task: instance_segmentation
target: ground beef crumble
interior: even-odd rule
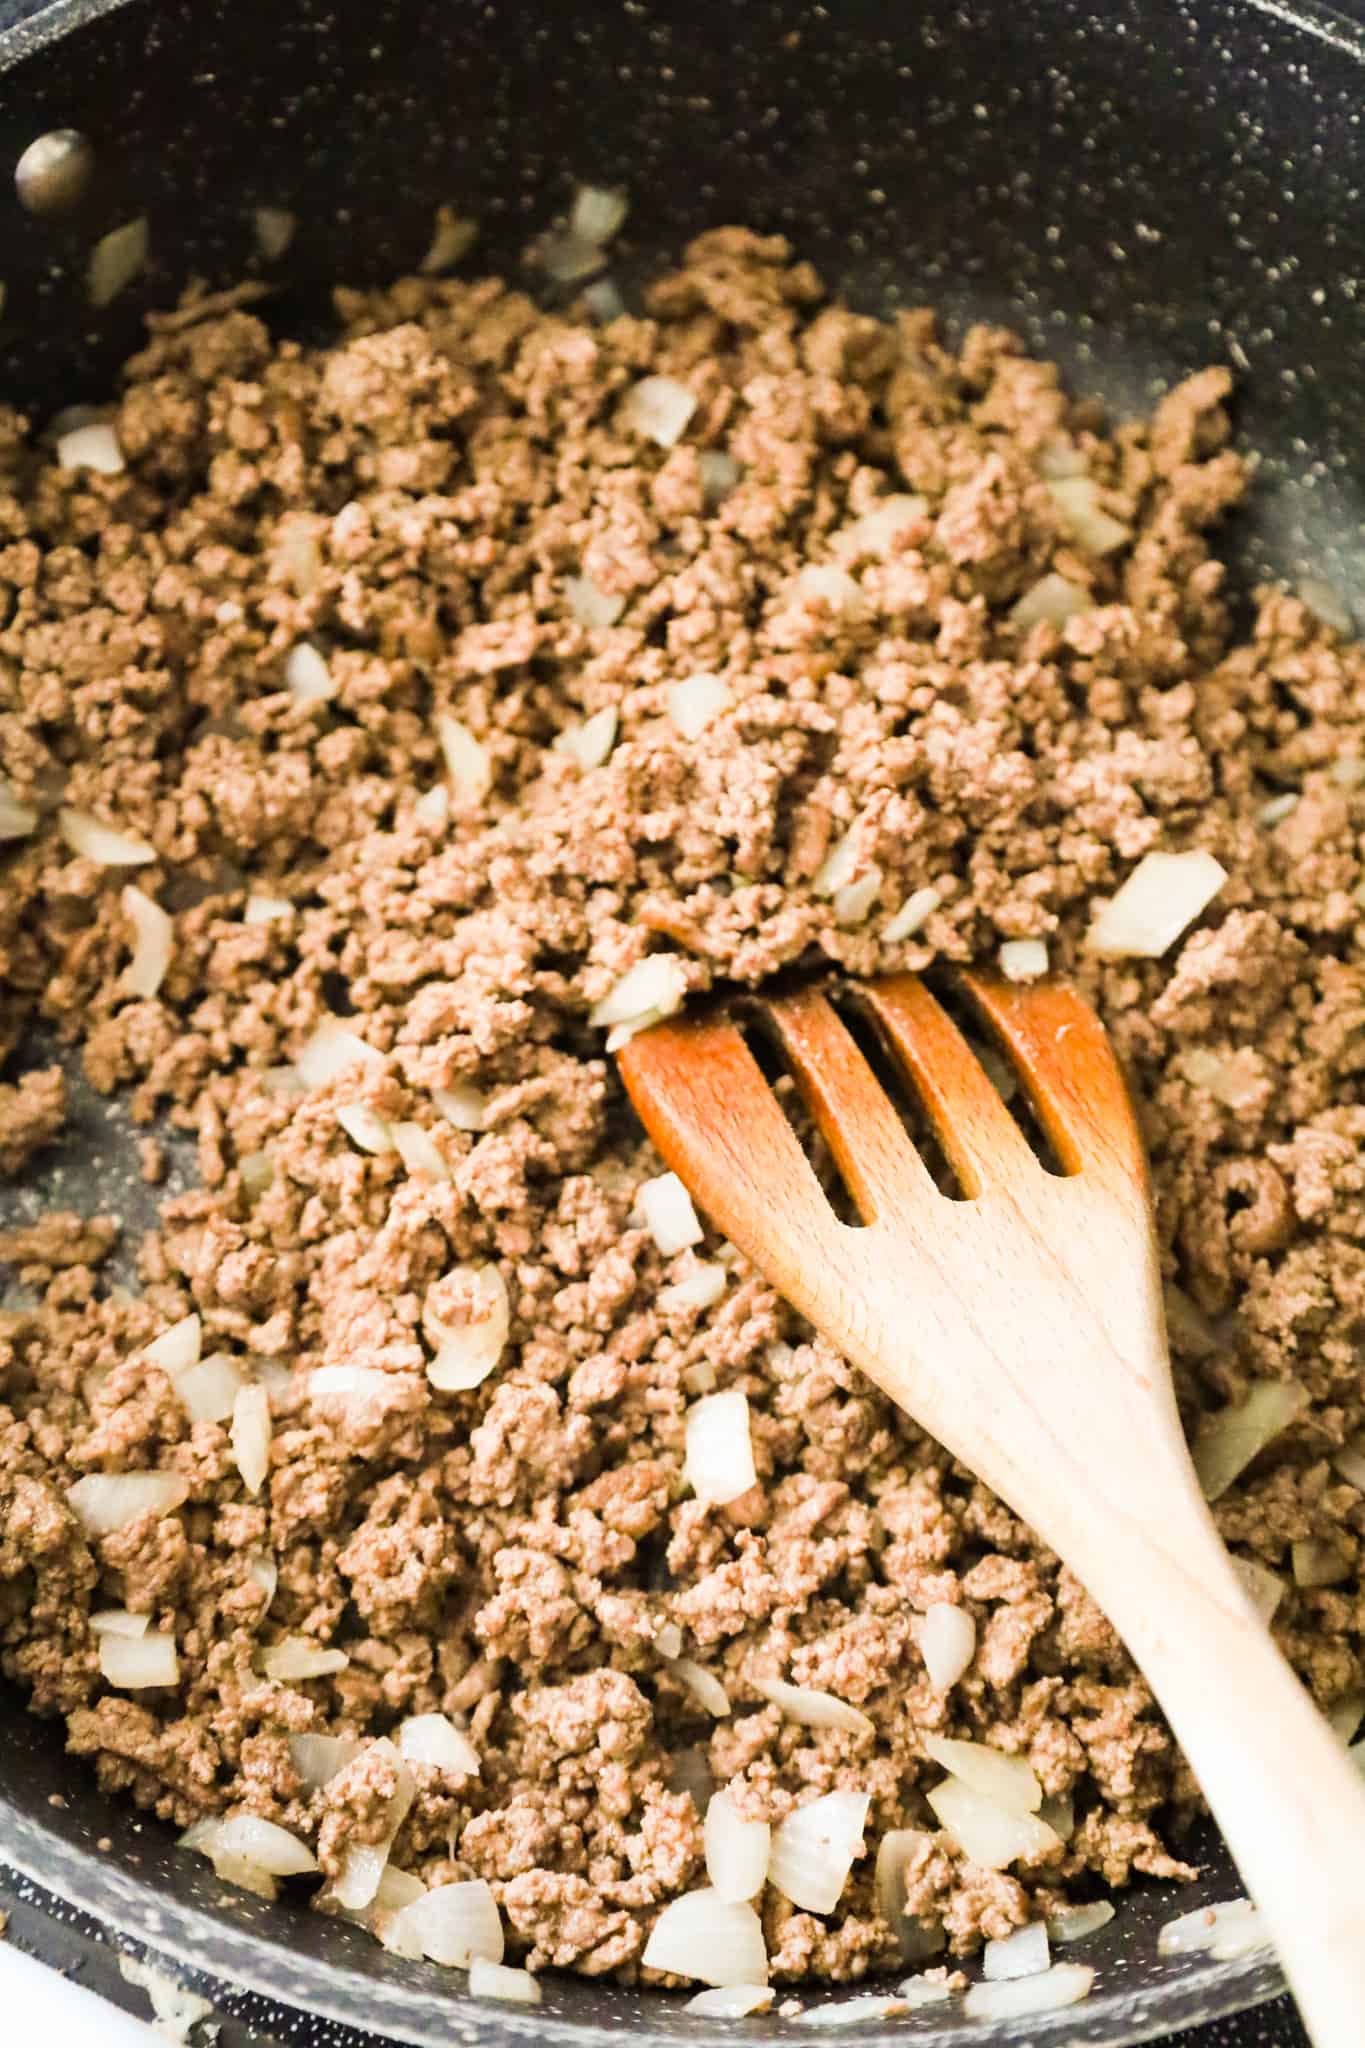
[[[1245,488],[1216,368],[1113,432],[1005,331],[976,327],[953,353],[922,311],[882,324],[834,306],[780,238],[708,233],[631,315],[597,327],[489,279],[338,293],[334,347],[285,342],[231,298],[155,324],[112,412],[125,470],[63,470],[12,414],[0,430],[0,770],[39,828],[6,844],[0,910],[0,1051],[42,1026],[80,1048],[88,1080],[197,1140],[200,1188],[166,1200],[133,1296],[103,1281],[116,1223],[57,1213],[0,1239],[20,1283],[0,1317],[0,1640],[4,1665],[108,1785],[179,1824],[237,1805],[303,1832],[333,1872],[351,1841],[382,1838],[394,1772],[375,1751],[311,1794],[291,1763],[290,1733],[382,1736],[415,1712],[456,1716],[481,1754],[477,1778],[422,1767],[393,1861],[434,1881],[486,1877],[520,1959],[631,1978],[660,1905],[703,1880],[698,1770],[769,1821],[836,1786],[871,1793],[870,1831],[924,1829],[905,1876],[912,1913],[962,1954],[1064,1896],[1145,1873],[1176,1875],[1197,1794],[1141,1680],[1084,1590],[1005,1508],[830,1352],[727,1247],[724,1294],[704,1310],[663,1295],[698,1256],[663,1257],[632,1215],[636,1186],[660,1169],[631,1118],[587,1012],[637,960],[669,952],[694,992],[802,963],[866,972],[993,956],[1004,938],[1035,937],[1100,1007],[1132,1078],[1153,1163],[1180,1398],[1191,1427],[1263,1377],[1295,1379],[1309,1403],[1216,1509],[1231,1545],[1284,1579],[1275,1633],[1324,1709],[1365,1689],[1360,1567],[1365,1501],[1330,1460],[1365,1423],[1365,982],[1361,946],[1365,660],[1293,598],[1267,589],[1239,640],[1207,533]],[[1001,1874],[972,1867],[929,1828],[927,1732],[969,1736],[1027,1757],[1075,1832],[1049,1863]],[[1099,963],[1080,946],[1094,907],[1150,848],[1213,852],[1230,878],[1201,922],[1161,960]],[[139,1347],[193,1309],[205,1342],[269,1386],[274,1426],[267,1483],[248,1492],[222,1423],[196,1422]],[[852,1979],[897,1960],[867,1856],[828,1921],[764,1895],[775,1977]],[[130,878],[174,917],[172,964],[154,998],[128,994],[127,871],[95,867],[60,836],[57,805],[92,811],[154,852]],[[747,1393],[760,1484],[724,1510],[699,1505],[682,1482],[684,1410],[698,1391]],[[511,1341],[474,1392],[433,1393],[429,1317],[470,1313],[451,1268],[493,1262],[510,1298]],[[177,1638],[180,1686],[125,1697],[102,1681],[90,1612],[123,1604]],[[177,1472],[185,1504],[88,1540],[66,1497],[85,1473]],[[0,1167],[14,1173],[61,1125],[61,1073],[47,1069],[0,1086]],[[942,1600],[970,1609],[979,1652],[946,1699],[928,1684],[916,1622]],[[775,1673],[856,1703],[874,1733],[816,1732],[783,1719],[751,1682]],[[384,1058],[304,1093],[280,1073],[330,1014]],[[356,1148],[336,1120],[348,1102],[425,1132],[449,1178]],[[680,379],[697,403],[678,446],[643,439],[623,401],[644,374]],[[1128,538],[1098,554],[1061,514],[1052,482],[1084,471]],[[347,1650],[336,1674],[272,1683],[259,1653],[287,1635]],[[729,701],[693,739],[672,720],[669,687],[698,672],[719,678]],[[1020,627],[1012,607],[1050,573],[1082,593],[1074,617]],[[442,716],[460,720],[487,766],[443,797]],[[587,770],[555,741],[605,710],[618,721],[608,758]],[[734,1711],[711,1721],[671,1662],[679,1649],[725,1682]],[[335,694],[300,703],[283,678],[300,641],[323,654]],[[1296,1587],[1290,1545],[1335,1545],[1336,1582]],[[444,1088],[480,1090],[481,1129],[456,1130],[434,1101]],[[364,1397],[309,1392],[319,1367],[363,1369]],[[888,939],[901,905],[932,888],[921,926]],[[837,846],[858,910],[820,872]]]

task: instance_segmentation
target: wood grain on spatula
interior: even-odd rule
[[[1196,1482],[1172,1392],[1144,1154],[1124,1079],[1098,1017],[1075,991],[1054,982],[1016,985],[971,972],[958,988],[1024,1090],[1061,1171],[1040,1160],[963,1032],[922,980],[901,975],[849,990],[953,1168],[962,1200],[941,1191],[891,1098],[831,999],[816,987],[748,1004],[744,1030],[723,1008],[668,1021],[630,1039],[617,1056],[627,1089],[654,1143],[712,1221],[807,1319],[1027,1521],[1081,1577],[1127,1643],[1164,1709],[1270,1928],[1316,2048],[1358,2048],[1365,2035],[1365,1783],[1273,1644],[1237,1579]],[[859,1226],[841,1221],[747,1040],[746,1030],[773,1040],[857,1207]]]

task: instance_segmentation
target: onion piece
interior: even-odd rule
[[[705,1989],[689,2000],[684,2010],[702,2017],[722,2019],[734,2019],[769,2010],[775,1998],[775,1992],[766,1984],[738,1985]]]
[[[641,1960],[646,1967],[719,1987],[766,1984],[768,1965],[761,1924],[753,1907],[748,1902],[723,1900],[709,1886],[683,1895],[668,1903],[653,1926]]]
[[[128,884],[121,893],[122,908],[134,927],[134,945],[131,958],[121,977],[120,988],[134,996],[148,1000],[156,995],[171,962],[173,923],[168,913],[137,887]]]
[[[655,1646],[661,1655],[667,1658],[676,1658],[681,1654],[683,1639],[681,1628],[675,1622],[664,1622],[659,1626],[655,1639]]]
[[[1074,1833],[1076,1824],[1074,1794],[1069,1790],[1061,1793],[1045,1795],[1038,1810],[1038,1818],[1064,1842],[1068,1841]]]
[[[1197,1909],[1163,1925],[1158,1934],[1157,1951],[1161,1957],[1208,1952],[1225,1960],[1272,1945],[1252,1901],[1246,1897]]]
[[[286,658],[284,672],[286,686],[295,703],[308,704],[331,701],[339,693],[340,683],[333,675],[324,656],[311,642],[300,642],[292,648]]]
[[[287,1636],[277,1643],[266,1648],[259,1654],[259,1668],[265,1677],[281,1682],[290,1682],[331,1675],[345,1668],[350,1662],[347,1652],[318,1644],[311,1637]]]
[[[668,1172],[641,1183],[637,1190],[631,1220],[638,1219],[649,1232],[661,1254],[667,1258],[702,1242],[704,1233],[690,1195],[675,1172]]]
[[[699,452],[698,465],[705,510],[714,511],[738,484],[741,475],[740,466],[728,452],[715,449],[705,449]]]
[[[868,2024],[902,2015],[907,2009],[904,2000],[893,1994],[866,1994],[809,2008],[795,2015],[797,2023],[826,2028]]]
[[[376,1073],[384,1067],[384,1057],[338,1020],[328,1017],[320,1023],[295,1058],[293,1066],[308,1089],[321,1088],[359,1066],[369,1073]]]
[[[421,275],[436,275],[454,266],[469,252],[478,238],[478,221],[457,215],[447,204],[439,204],[435,209],[431,239],[418,267]]]
[[[233,1458],[245,1486],[253,1496],[259,1494],[269,1472],[272,1426],[268,1395],[264,1386],[250,1384],[239,1389],[234,1402],[230,1432],[230,1440]]]
[[[405,1762],[435,1768],[455,1776],[464,1777],[477,1775],[480,1769],[480,1758],[469,1739],[445,1714],[434,1712],[412,1717],[404,1721],[397,1730],[397,1747]]]
[[[492,763],[484,746],[463,722],[447,714],[437,717],[436,727],[452,795],[460,803],[476,803],[486,796],[492,784]]]
[[[1296,1586],[1309,1589],[1336,1585],[1351,1576],[1352,1568],[1349,1561],[1333,1542],[1315,1539],[1305,1539],[1291,1543],[1291,1556],[1293,1576]]]
[[[310,1792],[322,1788],[359,1756],[366,1745],[358,1738],[309,1733],[290,1733],[288,1743],[294,1768],[305,1788]]]
[[[427,1364],[427,1380],[441,1392],[463,1392],[481,1384],[497,1366],[508,1339],[510,1327],[510,1301],[500,1268],[491,1264],[453,1269],[464,1276],[469,1297],[466,1320],[456,1325],[427,1312],[423,1327],[438,1345],[436,1356]]]
[[[1230,1558],[1233,1569],[1259,1619],[1268,1626],[1279,1606],[1286,1590],[1283,1580],[1274,1572],[1256,1560],[1234,1556]]]
[[[860,877],[835,890],[831,900],[831,907],[837,923],[843,927],[856,927],[867,918],[878,898],[883,878],[882,871],[876,863],[870,863]]]
[[[670,686],[665,694],[668,718],[685,739],[693,742],[734,703],[731,691],[720,677],[712,673],[697,672]]]
[[[528,260],[536,262],[555,283],[570,284],[594,275],[605,266],[606,258],[601,245],[570,233],[567,229],[557,229],[544,234],[528,254]]]
[[[428,1960],[452,1967],[468,1968],[476,1955],[491,1963],[501,1963],[504,1952],[504,1937],[500,1915],[489,1884],[480,1879],[438,1885],[393,1916],[386,1933],[386,1946],[399,1946],[399,1952],[425,1956]]]
[[[1004,1981],[1037,1975],[1049,1969],[1051,1960],[1047,1927],[1044,1922],[1039,1921],[1021,1927],[1008,1937],[986,1941],[983,1956],[983,1976],[988,1981]]]
[[[707,1875],[718,1898],[729,1901],[751,1900],[762,1888],[766,1875],[772,1835],[767,1822],[743,1820],[728,1789],[715,1792],[707,1807],[704,1824],[704,1843]]]
[[[1058,522],[1066,534],[1080,545],[1101,556],[1112,552],[1132,539],[1130,528],[1103,510],[1099,502],[1099,485],[1087,475],[1045,479]]]
[[[726,1718],[731,1713],[731,1703],[725,1687],[715,1675],[691,1659],[666,1657],[662,1659],[665,1666],[702,1707],[715,1718]]]
[[[274,1556],[256,1555],[247,1559],[247,1577],[257,1586],[264,1596],[263,1612],[268,1610],[274,1598],[278,1586],[279,1568]]]
[[[1293,812],[1300,800],[1299,792],[1285,792],[1259,805],[1257,812],[1258,823],[1271,828],[1281,822]]]
[[[0,777],[0,842],[16,840],[30,835],[38,826],[38,814],[36,810],[20,801],[12,787]]]
[[[1357,1437],[1333,1455],[1332,1462],[1333,1468],[1338,1475],[1357,1490],[1365,1493],[1365,1439]]]
[[[98,1656],[101,1673],[109,1684],[124,1690],[136,1690],[173,1686],[179,1682],[178,1654],[174,1637],[164,1633],[153,1633],[137,1638],[112,1634],[101,1635],[98,1644]]]
[[[432,1098],[439,1112],[452,1127],[460,1131],[474,1133],[483,1131],[486,1125],[487,1097],[470,1083],[458,1082],[449,1087],[432,1089]]]
[[[141,272],[147,261],[149,245],[148,221],[140,216],[107,233],[95,244],[90,256],[87,271],[87,291],[91,304],[97,308],[105,308]]]
[[[954,1993],[944,1974],[937,1977],[915,1976],[902,1980],[898,1988],[899,1995],[912,2010],[948,2000]]]
[[[341,1364],[316,1368],[307,1376],[307,1393],[309,1401],[317,1403],[329,1401],[360,1402],[381,1398],[394,1386],[396,1377],[379,1368]]]
[[[1206,908],[1229,878],[1221,863],[1208,852],[1193,850],[1181,853],[1151,852],[1145,855],[1112,898],[1100,908],[1084,940],[1085,949],[1107,958],[1159,958]]]
[[[144,1347],[140,1355],[144,1362],[159,1369],[173,1380],[200,1360],[202,1341],[202,1323],[198,1313],[191,1313],[170,1326]]]
[[[1002,974],[1011,982],[1026,982],[1047,975],[1049,963],[1048,947],[1044,941],[1036,938],[1006,940],[999,949],[999,963]]]
[[[870,1718],[856,1708],[826,1691],[790,1684],[774,1678],[763,1677],[752,1680],[753,1688],[762,1698],[777,1706],[785,1717],[799,1724],[822,1730],[836,1730],[857,1734],[875,1734],[875,1727]]]
[[[928,513],[927,501],[923,497],[909,494],[892,494],[878,501],[872,509],[832,536],[831,551],[842,566],[862,558],[886,559],[894,550],[896,541]]]
[[[835,621],[851,625],[861,621],[868,616],[868,608],[860,584],[844,570],[833,563],[810,563],[800,570],[794,580],[794,594],[801,602],[827,610]]]
[[[68,1502],[89,1535],[100,1537],[114,1533],[145,1514],[167,1514],[185,1503],[189,1489],[186,1481],[180,1474],[151,1471],[114,1474],[90,1474],[75,1482],[67,1492]]]
[[[625,428],[653,441],[662,448],[671,448],[678,442],[696,410],[698,401],[688,388],[673,378],[661,375],[649,375],[637,382],[626,394],[621,406],[621,420]]]
[[[1294,1381],[1255,1380],[1240,1399],[1199,1424],[1190,1452],[1206,1501],[1216,1501],[1260,1451],[1302,1414],[1310,1399],[1305,1389]]]
[[[629,210],[629,197],[623,190],[582,184],[575,193],[569,220],[569,233],[586,242],[600,246],[610,242],[622,226]]]
[[[728,1282],[727,1268],[717,1262],[698,1262],[678,1280],[663,1288],[658,1295],[658,1305],[662,1313],[668,1317],[694,1312],[704,1312],[723,1298]]]
[[[125,1609],[106,1609],[91,1612],[88,1621],[91,1632],[97,1636],[110,1635],[131,1639],[139,1639],[145,1636],[149,1627],[150,1617],[146,1614],[134,1614]]]
[[[887,1831],[879,1840],[875,1865],[874,1888],[878,1911],[900,1941],[906,1931],[907,1897],[905,1873],[910,1861],[932,1838],[922,1830],[906,1828]]]
[[[1345,639],[1354,639],[1356,630],[1354,618],[1344,599],[1331,585],[1318,578],[1309,576],[1299,579],[1296,586],[1296,593],[1303,604],[1321,621]]]
[[[55,446],[59,466],[67,470],[88,470],[107,475],[122,473],[127,466],[114,426],[107,422],[92,422],[60,435]]]
[[[1029,1814],[1036,1812],[1042,1799],[1042,1787],[1028,1762],[984,1744],[926,1734],[922,1740],[928,1755],[943,1768],[971,1787],[977,1794],[1010,1813]]]
[[[243,921],[245,925],[253,927],[292,920],[295,914],[295,906],[286,899],[254,894],[248,896],[244,904]]]
[[[1328,771],[1331,782],[1337,787],[1348,790],[1358,789],[1365,785],[1365,759],[1351,755],[1342,755],[1333,762]]]
[[[249,1202],[253,1205],[261,1199],[274,1182],[275,1174],[274,1164],[269,1153],[262,1150],[242,1154],[238,1163],[238,1167],[242,1188]]]
[[[687,1409],[684,1478],[699,1500],[719,1507],[740,1497],[756,1483],[757,1475],[753,1456],[748,1398],[741,1390],[730,1390],[701,1398]]]
[[[625,608],[626,600],[624,594],[603,592],[586,574],[566,578],[564,586],[565,598],[572,616],[578,624],[589,630],[601,630],[609,628],[617,622]]]
[[[1067,1945],[1086,1938],[1110,1923],[1115,1916],[1115,1907],[1109,1901],[1096,1901],[1091,1903],[1057,1908],[1048,1915],[1046,1924],[1049,1940],[1060,1945]]]
[[[830,898],[852,881],[858,870],[860,852],[855,830],[850,828],[831,848],[814,876],[811,886],[815,895]]]
[[[890,944],[899,943],[914,935],[941,903],[940,890],[932,883],[913,892],[902,904],[899,910],[889,919],[882,932],[883,942]]]
[[[1070,619],[1093,608],[1093,601],[1088,591],[1058,573],[1046,574],[1017,600],[1008,614],[1009,621],[1017,630],[1026,631],[1044,621],[1059,627]]]
[[[920,1624],[918,1635],[918,1646],[933,1689],[941,1695],[947,1693],[969,1668],[976,1651],[977,1632],[974,1618],[964,1608],[939,1601],[928,1608]]]
[[[278,1883],[269,1873],[247,1859],[224,1854],[213,1860],[214,1872],[221,1882],[245,1890],[272,1902],[278,1898]]]
[[[417,1122],[406,1121],[392,1124],[389,1129],[392,1142],[409,1174],[437,1181],[449,1181],[452,1177],[452,1171],[427,1130]]]
[[[373,1155],[381,1156],[396,1150],[395,1142],[388,1123],[364,1103],[345,1103],[336,1106],[336,1120],[346,1134],[358,1148]]]
[[[553,743],[553,749],[572,758],[581,770],[586,772],[602,764],[609,756],[615,743],[619,722],[616,707],[607,706],[576,726],[560,731]]]
[[[277,1824],[251,1813],[241,1813],[224,1818],[212,1817],[192,1824],[178,1839],[178,1846],[193,1849],[216,1863],[222,1856],[246,1860],[276,1878],[317,1873],[319,1866],[311,1850],[299,1837]]]
[[[593,1007],[588,1020],[595,1026],[610,1028],[605,1050],[612,1052],[638,1032],[681,1008],[687,988],[686,966],[674,955],[653,953],[628,970]]]
[[[605,326],[626,315],[628,308],[619,288],[611,278],[601,278],[588,285],[583,294],[584,304],[595,321]]]
[[[258,207],[253,212],[253,227],[257,250],[262,259],[268,261],[276,260],[286,253],[294,237],[296,226],[296,215],[287,209],[272,207]]]
[[[986,1868],[1003,1869],[1016,1860],[1033,1862],[1061,1847],[1061,1839],[1054,1830],[1034,1814],[1007,1811],[955,1776],[950,1776],[926,1795],[931,1809],[963,1855]]]
[[[246,1384],[245,1376],[235,1360],[227,1353],[215,1353],[172,1377],[175,1393],[193,1422],[216,1424],[226,1421],[233,1415],[238,1396]]]
[[[368,1906],[376,1896],[393,1843],[412,1805],[416,1791],[416,1783],[411,1772],[403,1763],[393,1743],[385,1737],[367,1746],[369,1754],[384,1757],[396,1767],[396,1785],[384,1815],[385,1834],[379,1841],[371,1843],[353,1842],[347,1849],[331,1889],[339,1904],[352,1912]]]
[[[143,865],[155,861],[158,856],[152,846],[134,834],[121,832],[82,809],[64,806],[58,809],[57,818],[59,835],[74,853],[105,867],[123,867]]]
[[[870,1804],[869,1795],[847,1791],[836,1791],[821,1796],[796,1809],[774,1830],[767,1878],[794,1906],[825,1915],[836,1909],[853,1864],[862,1853],[864,1829]]]
[[[475,1954],[471,1960],[469,1968],[468,1989],[469,1996],[537,2006],[542,2000],[538,1979],[525,1968],[506,1966]]]
[[[1036,1976],[1010,1982],[976,1983],[969,1988],[961,2009],[969,2018],[1004,2019],[1060,2009],[1079,2002],[1089,1996],[1096,1972],[1090,1966],[1073,1963],[1061,1963]]]

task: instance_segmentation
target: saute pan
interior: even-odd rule
[[[616,275],[627,289],[702,227],[733,220],[788,234],[839,290],[868,311],[931,301],[951,319],[1008,320],[1118,414],[1140,408],[1173,377],[1215,360],[1239,373],[1241,434],[1263,457],[1254,499],[1228,538],[1238,579],[1311,574],[1365,600],[1365,15],[1261,0],[1005,0],[277,0],[61,0],[0,37],[0,395],[36,418],[105,393],[149,306],[170,303],[191,277],[227,285],[252,271],[256,208],[289,208],[299,225],[268,314],[284,331],[322,332],[331,283],[376,284],[419,261],[439,202],[481,220],[480,261],[510,267],[582,178],[628,186],[633,202]],[[110,1929],[289,2005],[427,2048],[461,2039],[584,2048],[721,2040],[810,2041],[809,2029],[779,2017],[718,2026],[686,2017],[678,2000],[574,1980],[546,1980],[544,2006],[527,2014],[468,2002],[461,1977],[390,1957],[357,1930],[222,1888],[154,1823],[106,1801],[62,1753],[60,1733],[6,1698],[0,1761],[0,1854]],[[1117,2047],[1265,2000],[1280,1984],[1265,1962],[1158,1961],[1155,1931],[1172,1914],[1240,1890],[1231,1862],[1210,1834],[1197,1890],[1135,1889],[1092,1948],[1098,1987],[1084,2006],[994,2029],[924,2014],[857,2033],[860,2042]],[[120,1112],[88,1097],[43,1184],[0,1196],[12,1214],[47,1199],[124,1214],[132,1238],[149,1219]],[[146,272],[99,313],[86,294],[90,250],[110,228],[145,216],[150,238]],[[22,205],[7,174],[34,139],[65,129],[85,139],[57,152]]]

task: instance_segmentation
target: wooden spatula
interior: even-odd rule
[[[1023,1085],[1063,1171],[1045,1169],[956,1023],[917,977],[898,976],[852,991],[928,1118],[967,1200],[941,1194],[894,1105],[829,999],[814,989],[760,1003],[751,1023],[774,1038],[862,1216],[862,1228],[840,1221],[737,1023],[724,1012],[667,1022],[631,1039],[618,1054],[626,1087],[657,1148],[717,1225],[816,1328],[1014,1509],[1075,1570],[1123,1637],[1158,1698],[1265,1918],[1317,2048],[1358,2048],[1365,2039],[1365,1784],[1243,1594],[1198,1487],[1173,1399],[1144,1156],[1122,1075],[1099,1020],[1077,993],[1056,984],[1017,986],[966,973],[960,987]]]

